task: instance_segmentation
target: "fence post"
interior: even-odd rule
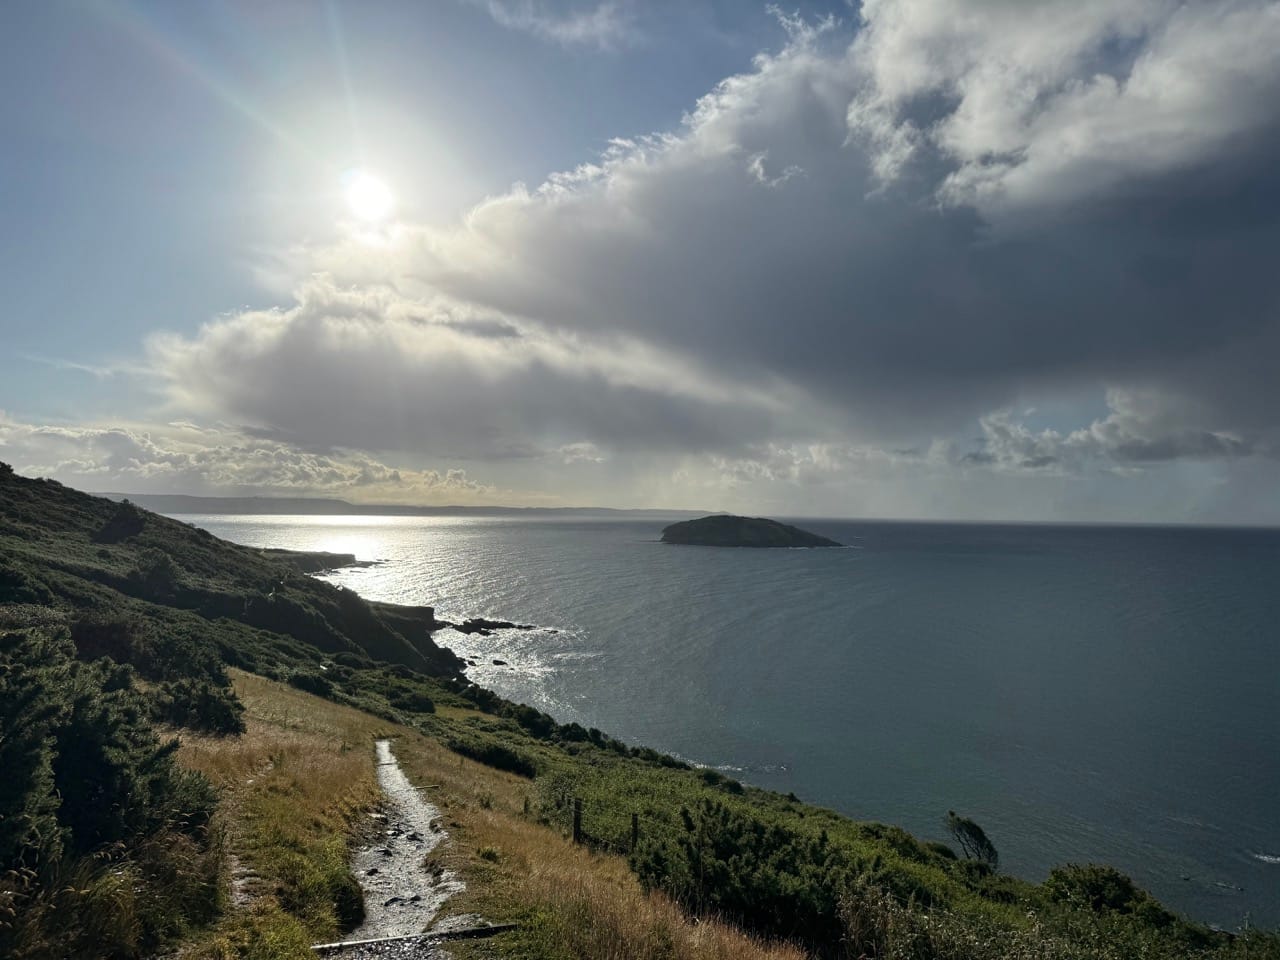
[[[582,816],[582,800],[575,797],[573,811],[573,843],[581,843],[582,839],[582,830],[581,826]]]
[[[697,912],[700,917],[704,911],[704,875],[703,852],[703,817],[701,813],[698,820],[697,837],[698,883],[698,903]]]
[[[635,853],[638,844],[639,830],[639,825],[638,814],[633,812],[631,816],[631,837],[630,852]]]

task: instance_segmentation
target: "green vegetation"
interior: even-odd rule
[[[471,886],[455,908],[521,922],[519,933],[460,951],[459,956],[688,958],[843,957],[974,960],[1012,958],[1280,958],[1280,937],[1254,932],[1226,935],[1176,917],[1116,870],[1067,864],[1039,885],[999,874],[996,846],[975,821],[951,813],[946,822],[963,857],[942,843],[922,843],[899,828],[853,820],[552,718],[470,684],[457,672],[458,660],[432,643],[433,611],[376,604],[303,575],[292,559],[228,544],[181,523],[0,469],[0,812],[0,956],[139,958],[183,941],[202,959],[299,957],[358,922],[364,906],[347,866],[348,845],[378,801],[370,740],[395,735],[401,760],[446,812],[452,842],[444,856]],[[575,808],[580,807],[583,845],[569,843]]]
[[[148,722],[148,702],[133,686],[133,670],[107,659],[77,663],[68,633],[30,629],[0,634],[0,828],[0,956],[15,957],[135,955],[216,916],[220,896],[218,848],[207,830],[215,799],[206,779],[175,764],[176,741],[161,742]]]

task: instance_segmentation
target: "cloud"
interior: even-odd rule
[[[938,192],[947,203],[973,204],[990,216],[1104,196],[1130,181],[1190,169],[1214,159],[1236,139],[1276,123],[1275,97],[1280,65],[1273,53],[1280,41],[1280,8],[1267,0],[1189,4],[1164,0],[1086,0],[1080,3],[944,0],[920,2],[871,1],[862,5],[863,28],[853,47],[868,82],[855,101],[854,125],[884,150],[880,159],[886,173],[901,171],[908,153],[903,144],[928,145],[953,164]]]
[[[718,449],[766,431],[783,402],[758,384],[738,384],[699,368],[697,364],[616,335],[604,339],[491,316],[443,298],[415,299],[384,285],[340,288],[323,275],[303,284],[291,309],[239,313],[207,325],[193,340],[160,335],[150,342],[151,362],[166,380],[175,406],[244,423],[257,434],[320,451],[334,446],[379,451],[417,451],[448,459],[495,460],[541,457],[574,444],[635,449]]]
[[[1113,390],[1108,393],[1109,414],[1084,427],[1066,432],[1048,428],[1035,431],[1007,411],[997,411],[979,418],[982,431],[981,448],[964,454],[959,462],[1015,471],[1026,470],[1082,471],[1101,463],[1129,469],[1178,460],[1231,460],[1252,456],[1277,457],[1280,453],[1274,437],[1264,439],[1225,430],[1215,430],[1203,424],[1204,409],[1197,409],[1184,399],[1155,392]]]
[[[456,459],[567,462],[647,456],[713,482],[804,485],[911,470],[1065,476],[1171,462],[1232,463],[1275,451],[1280,395],[1270,363],[1280,346],[1273,254],[1280,245],[1280,8],[1269,2],[865,0],[854,25],[782,16],[785,44],[714,87],[672,131],[620,137],[583,165],[486,199],[452,226],[400,224],[379,247],[354,241],[302,251],[311,278],[285,307],[226,315],[191,335],[155,337],[148,355],[175,412],[248,424],[256,437],[323,455],[333,447]],[[1079,399],[1072,423],[1037,429],[1000,411],[1066,395]],[[496,4],[489,11],[535,32],[546,7]],[[1101,419],[1080,412],[1105,396],[1110,408]],[[983,434],[978,447],[964,441],[977,422]]]
[[[252,437],[230,427],[201,427],[186,421],[163,427],[28,424],[0,414],[0,447],[7,462],[27,475],[50,477],[97,491],[239,494],[282,493],[347,496],[360,501],[442,503],[491,502],[500,492],[470,479],[464,470],[418,470],[394,468],[361,452],[343,450],[321,455],[274,441]]]
[[[614,0],[561,10],[558,5],[537,0],[472,0],[485,8],[494,21],[505,28],[519,30],[566,46],[577,45],[594,46],[607,49],[624,42],[634,35],[633,19],[628,9]]]

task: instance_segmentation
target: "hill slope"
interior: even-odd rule
[[[384,661],[436,676],[456,676],[462,661],[430,640],[438,625],[431,607],[400,607],[366,602],[350,591],[337,588],[304,575],[316,566],[305,554],[293,556],[231,544],[179,521],[76,491],[53,481],[27,479],[0,468],[0,603],[48,605],[61,610],[119,616],[198,639],[223,661],[255,671],[284,666],[320,666],[324,655],[346,654],[357,661]]]

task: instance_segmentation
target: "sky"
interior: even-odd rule
[[[689,508],[791,516],[1280,524],[1280,4],[1272,0],[883,0],[775,5],[705,0],[339,0],[202,3],[13,0],[0,15],[0,282],[0,461],[94,491],[338,496],[356,502]]]

